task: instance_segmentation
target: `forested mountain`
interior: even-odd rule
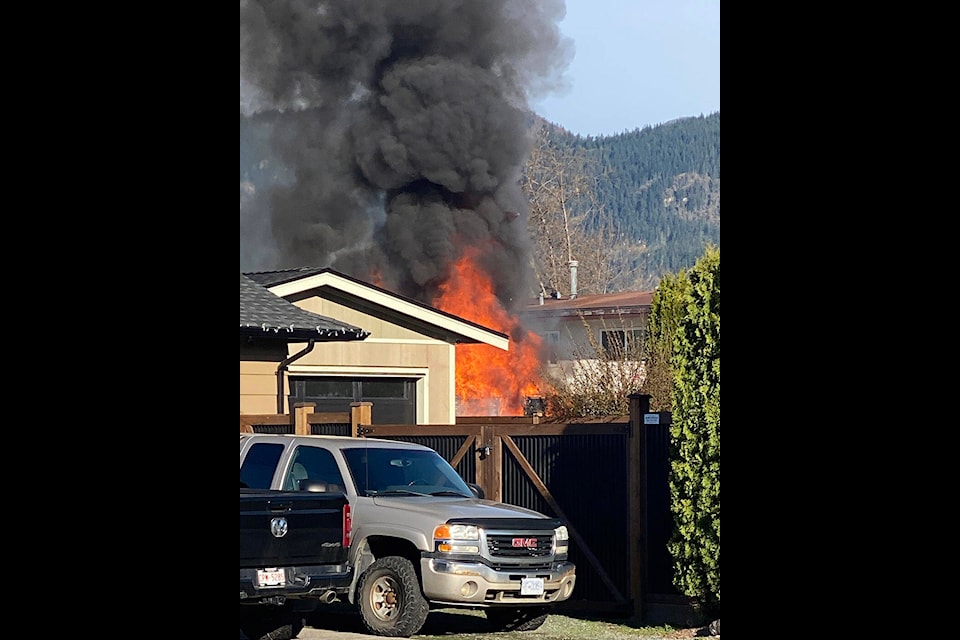
[[[581,151],[590,159],[596,178],[597,201],[612,217],[624,242],[644,245],[644,249],[631,265],[622,265],[639,275],[635,287],[644,289],[654,287],[664,273],[674,273],[693,266],[708,244],[720,246],[720,111],[706,116],[685,118],[616,135],[595,137],[574,135],[555,125],[550,126],[549,134],[558,147]]]
[[[536,143],[526,166],[525,186],[540,185],[536,195],[530,189],[530,228],[540,290],[530,294],[570,291],[569,259],[579,260],[579,294],[654,289],[663,275],[692,267],[710,243],[719,247],[720,209],[720,111],[707,116],[684,118],[611,136],[578,136],[530,114],[530,126],[537,125]],[[240,116],[240,268],[254,270],[315,263],[347,270],[347,266],[330,262],[334,252],[350,258],[360,254],[351,243],[352,216],[342,216],[342,203],[353,203],[359,190],[375,188],[371,183],[350,181],[359,171],[341,166],[341,153],[316,153],[326,142],[295,136],[299,120]],[[319,210],[326,216],[330,232],[312,242],[299,242],[300,235],[328,227],[313,220]],[[312,251],[305,256],[295,253],[294,248]]]

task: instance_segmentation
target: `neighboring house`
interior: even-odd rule
[[[301,268],[288,270],[244,273],[241,278],[241,301],[244,276],[300,310],[328,318],[348,326],[362,327],[367,336],[363,339],[333,342],[317,340],[308,352],[304,342],[289,341],[283,354],[286,359],[283,394],[286,401],[285,413],[291,413],[295,402],[313,402],[317,412],[348,411],[352,402],[372,401],[372,423],[377,424],[454,424],[456,420],[455,376],[456,368],[455,345],[483,343],[505,350],[510,346],[506,335],[327,268]],[[240,413],[274,413],[278,407],[262,382],[245,376],[242,347]]]
[[[548,297],[526,307],[522,314],[523,323],[526,328],[542,337],[547,351],[547,369],[556,372],[564,366],[598,360],[596,352],[601,349],[606,351],[609,360],[622,360],[637,355],[645,338],[654,291],[587,295],[562,298]]]

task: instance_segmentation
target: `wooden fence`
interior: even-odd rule
[[[315,404],[307,403],[295,405],[295,414],[240,414],[240,433],[267,433],[307,435],[349,435],[359,437],[363,425],[369,425],[371,421],[372,402],[352,403],[350,412],[336,412],[314,413]]]
[[[653,624],[697,624],[700,620],[688,599],[680,596],[672,585],[671,564],[665,545],[672,530],[667,479],[670,413],[649,413],[649,395],[630,395],[630,415],[559,423],[540,417],[461,417],[452,425],[371,425],[372,406],[370,402],[352,403],[350,413],[314,413],[312,404],[295,407],[294,415],[240,415],[240,432],[316,434],[374,437],[421,443],[438,451],[465,479],[481,486],[489,499],[526,507],[562,519],[571,533],[571,560],[577,564],[577,586],[572,599],[562,604],[561,609],[629,616]]]

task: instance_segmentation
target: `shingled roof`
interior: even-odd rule
[[[371,334],[358,327],[304,310],[272,293],[263,286],[255,282],[241,273],[240,278],[240,335],[293,342],[313,340],[318,341],[344,341],[363,340]]]
[[[319,267],[300,267],[279,270],[256,272],[249,272],[243,275],[245,275],[255,282],[266,287],[271,287],[307,277],[316,274],[331,271],[329,268]]]

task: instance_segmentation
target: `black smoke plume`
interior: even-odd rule
[[[467,246],[481,248],[483,267],[492,278],[498,297],[507,308],[526,300],[531,290],[525,200],[519,186],[520,173],[527,154],[532,116],[529,100],[561,86],[573,45],[559,34],[558,24],[565,14],[564,0],[240,0],[240,271],[324,265],[429,303],[449,268]]]

